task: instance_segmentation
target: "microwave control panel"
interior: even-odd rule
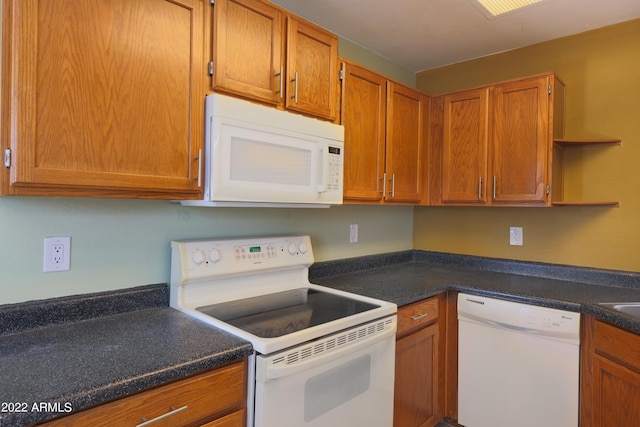
[[[329,145],[328,150],[328,190],[342,191],[343,158],[343,151],[341,147]]]

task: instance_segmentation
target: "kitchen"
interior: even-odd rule
[[[630,22],[455,66],[419,73],[415,76],[418,87],[428,93],[437,93],[547,71],[555,71],[567,84],[567,133],[575,137],[615,137],[624,140],[621,147],[604,149],[581,159],[585,167],[577,167],[572,182],[586,195],[620,200],[621,208],[528,209],[524,208],[462,208],[350,205],[317,210],[261,209],[209,209],[185,208],[165,201],[18,197],[0,197],[0,233],[2,237],[0,283],[3,304],[124,288],[153,283],[166,283],[169,276],[169,241],[175,239],[258,235],[265,232],[283,234],[308,233],[312,238],[316,260],[321,261],[412,249],[417,249],[633,271],[639,271],[636,219],[640,213],[640,203],[634,184],[637,180],[640,129],[637,121],[639,84],[633,73],[640,64],[634,54],[640,30],[640,21]],[[45,236],[72,235],[71,271],[57,273],[42,273],[42,241]],[[411,73],[341,39],[340,54],[403,80]],[[524,228],[524,246],[515,247],[508,245],[508,229],[515,225]],[[349,243],[349,224],[359,223],[359,243]]]

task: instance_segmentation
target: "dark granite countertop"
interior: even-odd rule
[[[253,351],[249,343],[169,307],[167,285],[145,286],[118,291],[0,306],[0,404],[26,403],[26,412],[18,412],[7,406],[0,408],[0,427],[22,426],[64,415],[68,409],[76,411],[205,371],[247,356]],[[310,268],[309,275],[311,282],[396,303],[401,306],[451,290],[501,298],[520,302],[590,314],[609,323],[640,334],[640,319],[602,307],[597,303],[640,301],[640,273],[635,273],[437,253],[414,250],[317,263]],[[48,404],[53,412],[32,410],[33,405]]]
[[[250,355],[252,348],[249,343],[169,307],[166,285],[153,285],[124,291],[33,302],[0,307],[0,405],[0,427],[23,426],[63,415],[70,410],[77,411],[194,374],[206,371]],[[42,403],[48,404],[53,411],[37,410]]]
[[[417,251],[408,251],[398,253],[377,255],[315,264],[311,267],[310,278],[313,283],[392,302],[401,306],[451,290],[589,314],[599,319],[633,332],[640,334],[640,319],[599,305],[606,302],[640,302],[640,273],[635,273],[538,263],[534,263]]]

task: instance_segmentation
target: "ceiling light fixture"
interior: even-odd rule
[[[496,16],[519,9],[533,4],[543,0],[475,0],[492,16]]]

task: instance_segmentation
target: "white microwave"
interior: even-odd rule
[[[204,174],[204,199],[200,201],[180,201],[185,206],[253,206],[326,207],[343,203],[344,126],[338,125],[219,94],[206,95]]]

